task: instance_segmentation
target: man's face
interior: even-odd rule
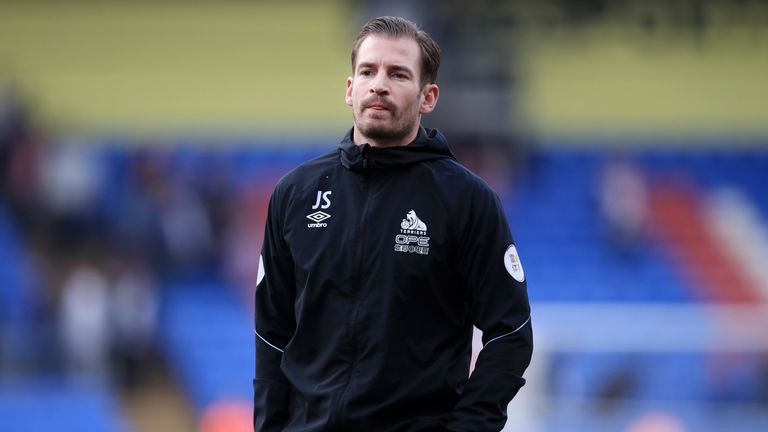
[[[417,42],[410,38],[390,38],[385,36],[371,35],[364,39],[358,50],[354,75],[347,80],[346,103],[352,107],[356,131],[366,138],[379,141],[395,141],[403,139],[414,133],[418,126],[421,115],[432,111],[437,99],[437,85],[429,84],[422,87],[420,82],[421,66],[421,53]]]

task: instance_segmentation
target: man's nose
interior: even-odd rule
[[[377,94],[384,94],[388,93],[388,85],[387,80],[385,74],[377,74],[376,78],[372,81],[370,89],[370,93]]]

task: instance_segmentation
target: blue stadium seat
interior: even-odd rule
[[[253,326],[244,306],[233,297],[227,286],[208,287],[178,287],[169,290],[164,300],[164,345],[173,368],[190,396],[199,413],[212,403],[221,400],[234,400],[250,401],[252,397],[252,372],[254,367]]]
[[[108,389],[98,385],[60,381],[39,380],[30,382],[0,382],[0,430],[18,432],[59,431],[100,432],[122,432],[127,430],[125,421],[119,413],[116,402],[110,394]]]

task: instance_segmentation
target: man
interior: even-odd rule
[[[254,426],[257,431],[498,431],[505,425],[507,405],[524,383],[522,376],[532,354],[532,333],[524,273],[498,199],[488,186],[456,161],[439,131],[421,128],[420,118],[434,109],[440,93],[435,81],[441,56],[438,46],[412,22],[396,17],[380,17],[365,24],[352,49],[353,75],[347,79],[346,103],[353,109],[354,126],[335,150],[297,167],[280,180],[270,200],[256,294],[256,361]],[[468,380],[473,323],[484,332],[484,345],[472,375]]]

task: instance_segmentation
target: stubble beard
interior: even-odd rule
[[[401,111],[389,111],[391,118],[389,121],[376,119],[365,118],[366,113],[360,111],[355,116],[355,126],[360,133],[369,139],[387,141],[396,141],[404,138],[412,131],[418,119],[417,113],[405,113]]]

